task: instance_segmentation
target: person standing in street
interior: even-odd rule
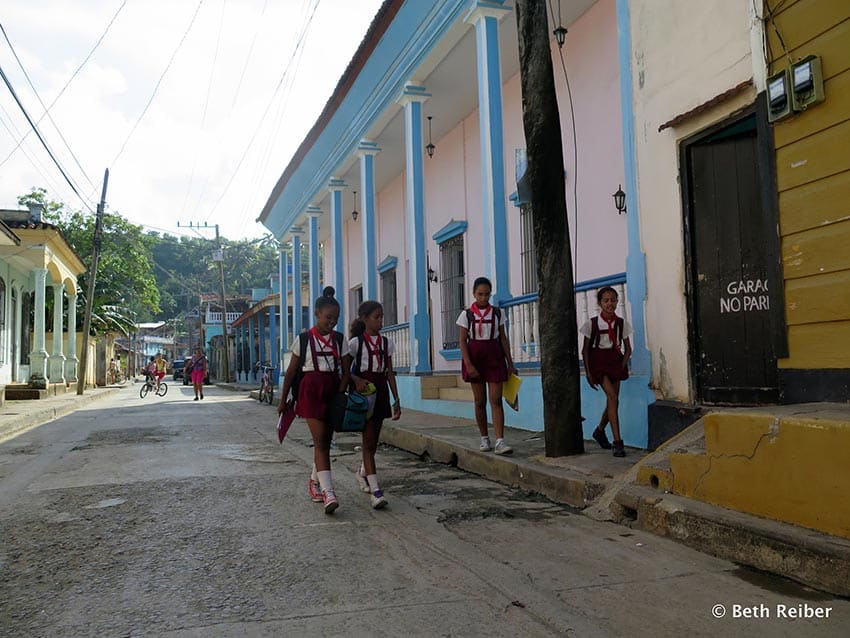
[[[195,401],[204,399],[203,386],[206,375],[207,367],[207,359],[200,348],[196,348],[191,360],[191,378],[193,386]]]
[[[345,391],[350,381],[347,358],[343,361],[343,335],[334,330],[339,318],[340,310],[339,303],[326,290],[314,303],[315,324],[311,329],[298,335],[291,347],[292,356],[285,375],[278,410],[279,415],[286,409],[286,400],[298,376],[297,393],[295,397],[295,414],[305,419],[310,430],[314,449],[314,467],[308,486],[308,492],[312,501],[323,503],[325,514],[331,514],[340,506],[333,487],[330,459],[330,447],[333,431],[326,418],[327,408],[335,395]]]
[[[582,353],[587,381],[591,388],[595,390],[600,384],[606,395],[606,405],[602,413],[599,423],[592,436],[603,449],[613,449],[613,457],[625,457],[626,453],[621,437],[618,412],[620,382],[628,378],[628,363],[632,350],[630,343],[631,325],[615,313],[619,296],[614,288],[606,286],[597,291],[597,299],[600,309],[600,314],[590,319],[583,324],[579,331],[584,336]],[[610,422],[614,439],[613,444],[608,441],[605,429]]]
[[[499,308],[489,304],[493,284],[485,277],[479,277],[474,281],[473,288],[474,301],[471,306],[461,312],[456,322],[460,329],[459,342],[462,358],[462,379],[471,384],[475,406],[475,415],[481,439],[479,449],[484,452],[493,450],[496,455],[510,454],[514,451],[506,443],[504,437],[504,409],[502,403],[502,388],[509,374],[516,374],[505,329],[505,319]],[[487,412],[488,398],[496,437],[495,447],[491,447],[488,431]]]
[[[362,434],[362,463],[356,475],[361,491],[371,494],[371,504],[374,509],[380,509],[386,506],[387,500],[378,483],[375,456],[383,420],[390,417],[396,421],[401,415],[399,395],[392,367],[393,342],[380,334],[383,323],[383,307],[379,302],[370,300],[362,303],[358,310],[358,318],[352,323],[347,357],[352,360],[351,377],[357,391],[364,394],[371,389],[374,399],[373,407]],[[390,389],[395,402],[390,406]]]

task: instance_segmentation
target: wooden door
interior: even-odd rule
[[[698,400],[705,403],[736,404],[772,403],[778,401],[778,376],[772,336],[773,313],[783,311],[775,305],[774,287],[781,287],[772,264],[778,249],[775,227],[771,227],[770,216],[763,214],[755,116],[750,116],[685,147],[690,246],[691,344],[692,367]]]

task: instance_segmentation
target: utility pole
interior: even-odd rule
[[[532,215],[539,289],[538,299],[541,343],[541,375],[544,409],[545,455],[551,457],[584,453],[580,402],[577,323],[574,284],[564,182],[564,167],[560,121],[554,82],[546,3],[538,0],[517,0],[515,8],[517,18],[524,130],[526,142],[527,170],[525,176],[530,186]]]
[[[108,168],[105,170],[101,200],[97,207],[92,257],[89,273],[88,289],[81,345],[80,370],[78,371],[77,390],[77,395],[83,395],[85,386],[88,360],[88,345],[91,322],[96,277],[102,238],[102,229],[109,172]],[[76,330],[76,326],[68,326],[69,330]]]
[[[225,284],[223,262],[223,250],[220,237],[218,224],[211,226],[205,222],[203,226],[189,222],[188,227],[192,229],[211,228],[215,228],[216,250],[213,255],[213,261],[217,261],[218,265],[220,281],[220,300],[222,311],[223,360],[224,374],[224,378],[225,382],[230,382],[229,341],[227,330],[227,324],[225,294]],[[178,227],[182,226],[178,221]]]

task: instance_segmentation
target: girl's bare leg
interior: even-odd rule
[[[376,469],[375,456],[380,436],[382,421],[377,421],[370,419],[366,424],[362,435],[363,447],[362,453],[363,461],[363,466],[366,476],[377,474]]]
[[[486,411],[487,398],[486,387],[483,382],[474,382],[470,384],[472,388],[474,400],[476,421],[479,430],[480,436],[484,437],[488,436],[487,412]]]
[[[330,460],[330,444],[332,436],[332,431],[323,420],[308,418],[306,420],[311,433],[314,445],[314,459],[317,471],[330,471],[331,467]]]
[[[491,413],[495,434],[497,439],[504,439],[504,409],[502,401],[502,388],[503,384],[500,382],[491,382],[487,384],[488,388],[488,394]]]
[[[620,381],[612,381],[607,375],[603,377],[602,386],[605,392],[607,400],[606,408],[608,421],[611,423],[612,429],[613,439],[617,441],[621,440],[618,413]]]

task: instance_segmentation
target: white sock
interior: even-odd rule
[[[361,463],[358,473],[359,476],[364,478],[367,476],[366,473],[364,465]]]
[[[315,463],[315,461],[312,466],[311,476],[311,480],[316,481],[318,480],[317,475],[317,471]]]
[[[481,442],[482,444],[487,443],[488,445],[490,441],[489,436],[482,436],[481,438]]]
[[[317,471],[318,480],[320,484],[322,491],[333,490],[332,479],[332,473],[329,469],[325,471]]]
[[[497,438],[496,441],[496,445],[498,446],[500,442],[503,443],[504,443],[504,438]]]
[[[379,490],[379,486],[377,476],[376,474],[371,474],[366,477],[371,491],[374,492]]]

